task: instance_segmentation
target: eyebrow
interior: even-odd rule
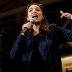
[[[41,8],[37,7],[36,6],[36,10],[38,8],[39,9]],[[29,10],[34,8],[30,8],[27,10]]]

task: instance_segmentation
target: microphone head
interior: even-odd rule
[[[30,21],[31,24],[35,24],[35,18],[32,18]]]

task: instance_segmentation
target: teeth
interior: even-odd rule
[[[34,16],[31,18],[38,18],[38,16]]]

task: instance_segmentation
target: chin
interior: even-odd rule
[[[34,25],[38,25],[42,22],[38,21],[34,23],[36,24]]]

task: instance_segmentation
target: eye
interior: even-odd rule
[[[40,8],[36,8],[36,11],[41,11],[41,9]]]
[[[28,12],[31,12],[32,10],[33,9],[29,9]]]
[[[36,11],[40,11],[40,9],[36,9]]]

